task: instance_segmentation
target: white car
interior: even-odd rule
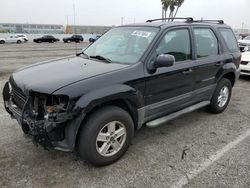
[[[24,39],[20,38],[17,36],[10,36],[10,37],[3,39],[2,38],[0,42],[2,43],[0,44],[9,43],[19,43],[17,44],[25,42],[24,41]]]
[[[243,52],[247,50],[248,49],[245,49],[249,47],[250,49],[250,36],[246,36],[248,37],[243,38],[245,39],[239,40],[238,41],[240,48],[241,52]]]
[[[20,38],[24,39],[24,42],[28,42],[28,37],[26,35],[22,34],[16,34],[18,35],[14,35]]]
[[[250,51],[247,51],[242,53],[242,57],[240,67],[241,71],[240,72],[241,75],[249,75],[250,77]]]

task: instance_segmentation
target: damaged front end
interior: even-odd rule
[[[33,143],[42,145],[46,149],[55,148],[63,150],[73,150],[67,146],[67,140],[65,130],[72,122],[75,115],[78,115],[73,112],[74,101],[69,100],[69,96],[57,96],[46,94],[39,93],[31,91],[27,92],[23,92],[15,83],[12,78],[10,81],[5,84],[3,92],[4,104],[6,111],[10,114],[12,118],[16,119],[21,126],[24,133],[29,136],[33,139]]]

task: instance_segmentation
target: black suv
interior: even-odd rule
[[[84,40],[82,36],[80,35],[73,35],[70,37],[63,38],[63,42],[65,43],[72,42],[76,42],[77,43],[85,41]]]
[[[60,41],[60,39],[53,37],[55,36],[49,35],[46,35],[42,36],[43,37],[33,39],[33,42],[39,43],[46,42],[53,43],[59,41]]]
[[[151,19],[146,23],[122,26],[111,29],[98,40],[83,51],[76,55],[29,66],[14,73],[4,87],[3,94],[5,108],[10,115],[18,121],[24,133],[30,136],[34,143],[38,143],[47,149],[52,148],[65,151],[72,151],[76,149],[84,159],[97,166],[110,164],[120,158],[127,151],[135,131],[139,129],[144,125],[148,127],[155,127],[181,115],[206,106],[212,113],[220,113],[224,111],[230,100],[232,89],[239,75],[239,67],[241,55],[237,41],[231,28],[220,21],[197,21],[187,17],[184,21],[164,22],[157,22]]]

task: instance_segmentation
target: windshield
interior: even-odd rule
[[[149,45],[152,41],[159,30],[158,28],[146,27],[119,27],[110,30],[85,50],[84,53],[89,57],[100,57],[108,59],[112,62],[119,63],[133,64],[137,63]]]

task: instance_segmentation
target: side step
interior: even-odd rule
[[[198,103],[192,106],[187,107],[187,108],[181,110],[168,115],[151,121],[147,123],[146,124],[147,127],[152,128],[156,127],[173,119],[176,118],[181,115],[194,111],[198,109],[206,106],[210,104],[210,101],[204,101],[199,103]]]

